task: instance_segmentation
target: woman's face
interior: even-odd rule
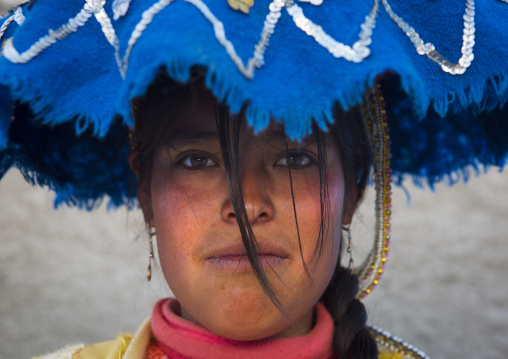
[[[327,183],[330,202],[329,220],[321,257],[317,252],[321,218],[320,183],[317,162],[317,146],[311,137],[301,143],[288,142],[289,154],[281,127],[274,125],[256,136],[244,123],[240,133],[239,149],[241,186],[249,222],[259,246],[260,260],[282,306],[284,314],[275,306],[265,293],[248,261],[233,208],[217,133],[213,98],[203,90],[198,106],[191,106],[191,100],[181,106],[173,121],[168,141],[155,150],[150,186],[141,186],[139,199],[146,218],[156,229],[158,249],[162,269],[168,284],[181,305],[183,317],[199,324],[222,337],[238,340],[253,340],[270,337],[286,337],[300,335],[310,330],[313,324],[313,308],[329,283],[339,256],[341,223],[350,221],[351,210],[343,212],[344,196],[344,177],[337,150],[331,139],[327,137]],[[296,211],[301,245],[300,253],[294,207]],[[288,166],[290,164],[294,199],[291,190]]]

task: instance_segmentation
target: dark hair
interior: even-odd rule
[[[168,114],[175,113],[183,100],[199,101],[196,95],[197,89],[204,88],[204,70],[197,68],[192,71],[190,83],[180,85],[172,80],[162,71],[145,94],[134,107],[135,125],[135,138],[138,154],[136,159],[140,186],[149,185],[148,180],[151,176],[153,155],[156,149],[165,138],[171,121],[160,121],[168,118]],[[334,350],[337,357],[346,359],[377,358],[377,348],[375,342],[365,327],[367,316],[363,304],[355,298],[358,288],[358,279],[341,266],[339,259],[333,277],[320,300],[332,315],[335,324],[334,341]],[[238,150],[239,144],[240,122],[235,119],[230,119],[230,112],[226,105],[217,102],[215,106],[217,126],[225,169],[236,218],[251,265],[263,289],[275,305],[284,313],[284,309],[275,294],[257,255],[255,237],[249,223],[243,199],[239,171]],[[337,146],[344,171],[345,191],[345,206],[356,206],[356,202],[361,198],[366,185],[370,164],[370,151],[360,110],[356,108],[346,113],[336,106],[334,113],[334,123],[329,130]],[[318,242],[314,255],[321,255],[328,222],[329,200],[327,193],[326,144],[324,132],[314,125],[313,130],[317,145],[321,198],[321,218]],[[291,173],[289,168],[290,185],[293,192]],[[357,195],[352,195],[354,185],[357,190]],[[298,222],[295,209],[295,216],[298,236]],[[302,258],[301,244],[298,237]]]

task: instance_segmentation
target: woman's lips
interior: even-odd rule
[[[205,263],[215,268],[228,269],[252,269],[245,249],[242,242],[237,242],[231,245],[222,246],[218,248],[215,248],[205,256]],[[287,261],[289,256],[287,252],[282,247],[268,243],[258,243],[258,257],[262,266],[265,267],[272,267],[280,265]]]
[[[223,269],[251,269],[251,265],[247,255],[227,255],[218,257],[214,257],[208,258],[205,262],[213,267]],[[261,265],[264,267],[274,267],[282,264],[289,259],[286,257],[281,257],[276,255],[270,254],[260,254],[258,255]]]

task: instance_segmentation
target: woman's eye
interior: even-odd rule
[[[179,161],[180,164],[190,169],[204,169],[210,167],[216,166],[217,164],[216,162],[209,157],[205,156],[195,155],[190,155],[192,156],[187,156],[183,158]]]
[[[308,155],[304,153],[294,152],[290,152],[276,162],[276,165],[282,166],[299,169],[297,168],[304,168],[310,166],[314,162],[312,158]]]

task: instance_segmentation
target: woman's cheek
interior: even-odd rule
[[[220,191],[217,187],[219,182],[212,171],[200,173],[193,173],[188,170],[178,169],[170,169],[165,173],[152,176],[152,202],[158,202],[157,208],[153,209],[170,222],[177,221],[176,225],[181,228],[185,231],[193,227],[193,222],[202,222],[212,208],[213,202],[217,202]]]

